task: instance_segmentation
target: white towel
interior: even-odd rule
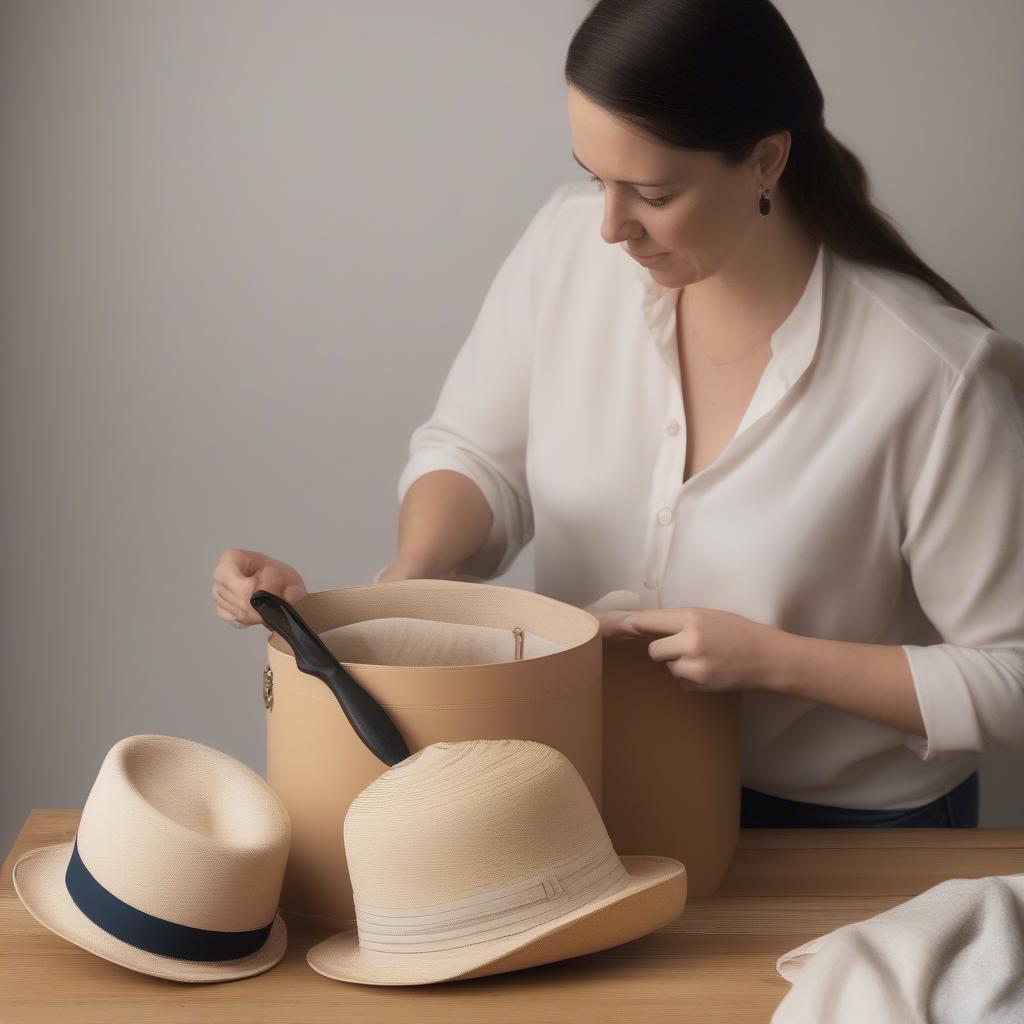
[[[864,921],[848,924],[791,950],[777,959],[776,970],[793,985],[770,1019],[775,1024],[1024,1024],[1024,873],[971,879],[956,878],[939,883],[917,896]]]

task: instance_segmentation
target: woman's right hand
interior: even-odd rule
[[[250,604],[250,599],[255,590],[265,590],[294,604],[307,594],[307,589],[299,573],[289,565],[259,552],[243,549],[226,549],[221,554],[214,570],[212,594],[218,616],[238,629],[262,622],[262,618]]]

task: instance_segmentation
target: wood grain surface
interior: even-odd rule
[[[14,1024],[183,1022],[202,1024],[423,1022],[533,1024],[537,1022],[694,1022],[700,1024],[767,1022],[790,985],[774,971],[777,957],[812,937],[878,913],[946,879],[1024,872],[1024,829],[820,829],[742,830],[734,864],[715,897],[691,901],[678,919],[654,933],[612,949],[522,971],[459,982],[403,987],[364,986],[325,979],[306,965],[305,951],[331,931],[291,925],[286,958],[264,974],[231,982],[199,985],[171,982],[130,971],[88,953],[45,929],[24,909],[11,884],[11,867],[21,852],[74,838],[80,810],[32,810],[5,862],[0,887],[0,1020]]]

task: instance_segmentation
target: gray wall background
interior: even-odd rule
[[[568,40],[590,6],[583,0],[352,2],[237,0],[21,0],[0,6],[0,430],[2,434],[4,598],[0,634],[8,663],[0,687],[0,839],[6,851],[31,807],[81,807],[107,749],[125,735],[154,731],[208,742],[264,771],[263,626],[238,631],[216,617],[210,595],[213,566],[223,547],[259,548],[298,567],[311,590],[365,583],[391,556],[397,528],[396,484],[412,429],[427,416],[496,270],[535,210],[557,184],[583,175],[572,161],[561,71]],[[865,161],[879,205],[892,214],[918,252],[1008,334],[1024,337],[1020,252],[1024,229],[1020,173],[1024,148],[1023,6],[1017,0],[779,0],[825,92],[827,123]],[[1024,753],[999,750],[982,763],[982,825],[1024,825],[1024,804],[1016,794]],[[531,548],[500,582],[532,588]]]

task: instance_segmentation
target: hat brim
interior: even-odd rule
[[[168,957],[142,950],[111,935],[85,916],[72,899],[65,886],[65,874],[74,845],[73,841],[36,849],[23,854],[13,866],[13,879],[15,890],[26,908],[38,922],[61,937],[106,960],[135,971],[170,980],[193,983],[226,981],[257,975],[282,960],[287,944],[286,924],[280,914],[276,915],[268,938],[260,949],[245,957],[223,961],[194,961]]]
[[[686,904],[687,890],[685,867],[678,861],[667,857],[626,855],[619,857],[631,878],[628,885],[614,894],[593,901],[565,915],[500,940],[486,941],[458,949],[421,952],[393,953],[360,948],[357,928],[347,929],[313,946],[307,953],[307,963],[320,974],[331,979],[372,985],[410,985],[462,980],[527,968],[609,948],[649,934],[678,917]]]

